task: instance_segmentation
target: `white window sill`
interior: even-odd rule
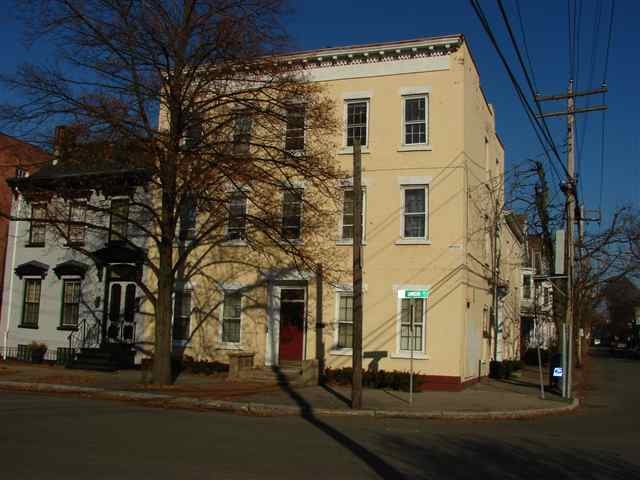
[[[229,240],[225,241],[220,245],[225,246],[235,247],[242,246],[247,246],[247,240],[236,239],[234,240]]]
[[[286,150],[286,153],[291,156],[296,157],[300,157],[304,156],[305,152],[305,150],[303,149],[298,149],[294,150]]]
[[[298,238],[296,239],[284,239],[285,242],[294,245],[303,245],[305,241],[299,238]]]
[[[397,151],[401,152],[414,151],[429,151],[433,150],[431,144],[417,144],[413,145],[400,145],[397,150]]]
[[[246,349],[239,343],[238,344],[232,343],[220,343],[217,348],[217,350],[242,351]]]
[[[411,358],[411,354],[410,352],[400,351],[402,352],[391,353],[389,356],[390,358],[401,359],[409,359]],[[413,354],[413,358],[417,360],[427,360],[431,357],[423,352],[414,352]]]
[[[352,246],[353,244],[353,240],[351,239],[341,239],[336,241],[336,245],[343,246]],[[364,241],[360,244],[363,246],[366,246],[368,242]]]
[[[394,242],[396,246],[397,245],[431,245],[433,241],[426,239],[399,239]]]
[[[352,155],[353,153],[353,147],[349,146],[350,147],[343,147],[338,150],[338,155]],[[364,154],[368,154],[370,153],[368,147],[369,146],[362,146],[361,149],[361,153]]]
[[[329,355],[340,356],[352,356],[352,350],[350,349],[334,349],[329,352],[331,354]]]

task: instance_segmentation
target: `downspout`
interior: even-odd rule
[[[15,221],[10,221],[9,236],[13,235],[13,242],[7,247],[11,249],[11,261],[5,270],[5,280],[8,275],[9,281],[6,298],[3,303],[3,305],[6,301],[7,308],[6,323],[3,335],[3,359],[7,360],[7,351],[8,335],[10,327],[13,301],[12,302],[13,296],[14,273],[17,245],[19,224],[17,220]],[[20,213],[22,204],[22,195],[19,195],[15,206],[14,216]]]

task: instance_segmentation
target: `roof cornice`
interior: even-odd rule
[[[293,53],[279,57],[279,62],[285,62],[295,69],[303,69],[360,64],[375,63],[388,61],[448,55],[456,51],[462,44],[464,40],[462,35],[454,35],[401,41],[320,49]]]

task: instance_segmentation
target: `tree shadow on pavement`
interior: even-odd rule
[[[381,458],[337,429],[318,418],[314,413],[312,405],[293,389],[289,383],[286,376],[278,366],[271,367],[277,376],[280,388],[296,403],[300,410],[301,417],[314,427],[321,431],[351,452],[367,465],[381,477],[387,479],[406,478],[401,472]],[[343,399],[349,401],[345,397],[336,392]]]
[[[383,438],[382,447],[415,473],[412,478],[441,478],[465,480],[491,479],[540,478],[559,480],[580,478],[585,479],[611,479],[615,478],[640,479],[640,466],[627,462],[617,455],[598,451],[567,447],[553,447],[546,443],[528,440],[512,441],[501,441],[476,436],[464,438],[447,435],[438,435],[415,442],[411,441],[404,437],[396,436]]]
[[[326,391],[345,404],[345,405],[350,406],[351,404],[351,400],[343,394],[332,388],[330,386],[323,382],[321,382],[319,386]]]

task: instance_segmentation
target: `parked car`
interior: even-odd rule
[[[612,356],[617,357],[622,357],[626,356],[629,352],[628,346],[626,342],[622,341],[614,341],[610,347],[610,352]]]
[[[630,357],[635,359],[639,359],[640,361],[640,345],[637,346],[630,350]]]

